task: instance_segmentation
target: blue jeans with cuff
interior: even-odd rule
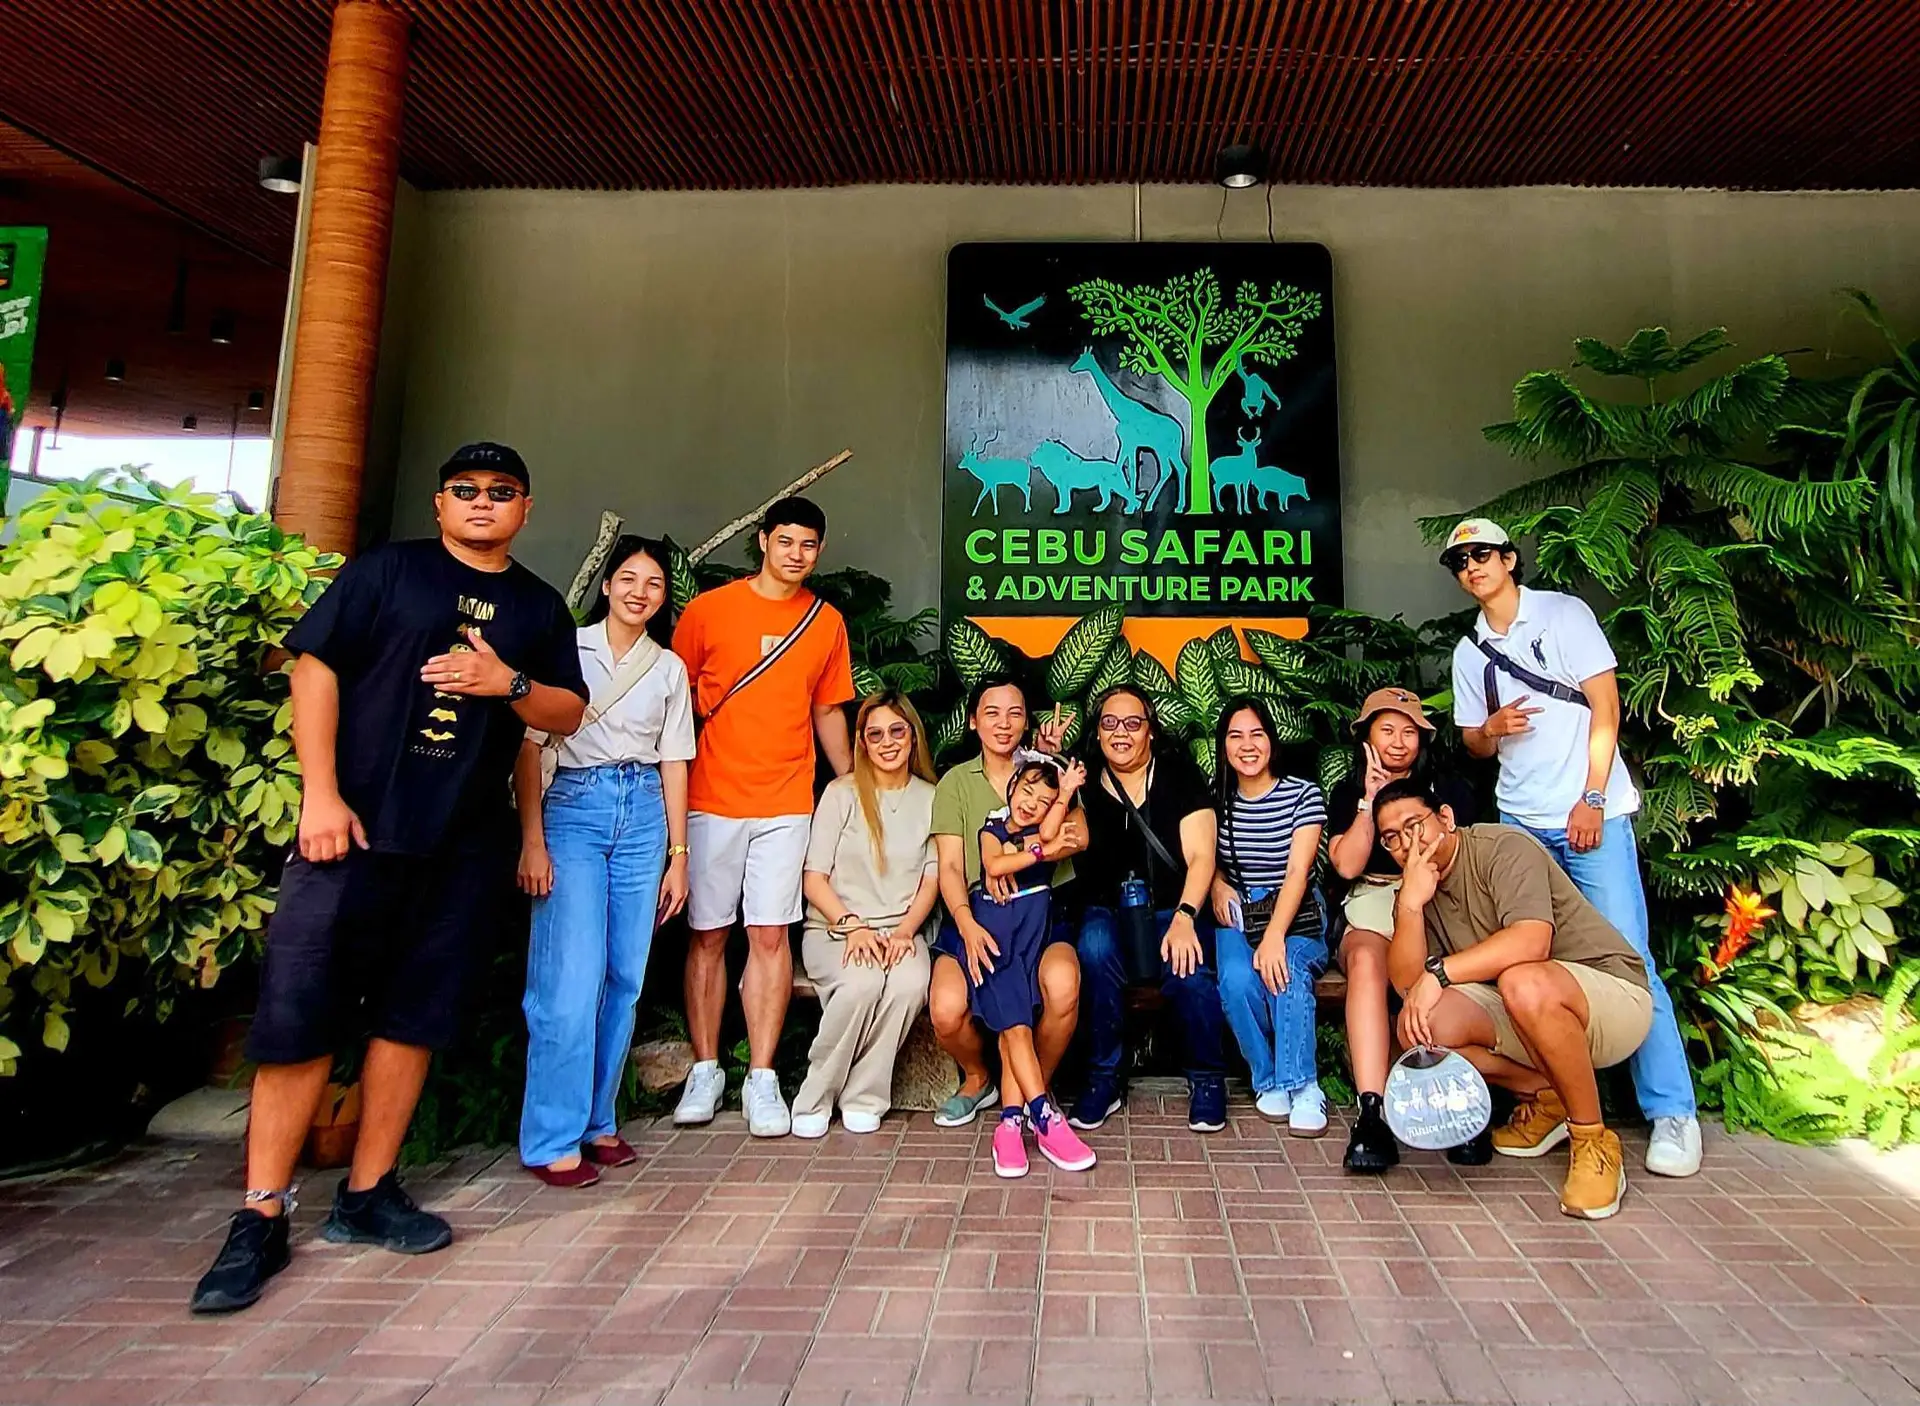
[[[1328,948],[1318,935],[1288,934],[1286,942],[1289,981],[1283,992],[1271,993],[1253,964],[1254,947],[1239,928],[1221,927],[1216,930],[1220,992],[1226,1020],[1248,1064],[1255,1096],[1274,1090],[1293,1091],[1317,1080],[1315,979],[1327,968]]]
[[[615,1101],[630,1055],[635,1017],[653,935],[668,838],[660,775],[652,764],[624,763],[559,771],[543,802],[544,830],[553,869],[552,892],[534,901],[524,1009],[529,1033],[527,1076],[520,1133],[520,1156],[526,1166],[544,1166],[578,1153],[584,1141],[618,1132]]]
[[[1670,997],[1650,949],[1650,926],[1632,821],[1628,815],[1605,820],[1600,845],[1586,852],[1573,851],[1564,828],[1548,829],[1525,825],[1503,812],[1501,822],[1525,829],[1544,845],[1600,914],[1623,935],[1646,964],[1654,1011],[1650,1033],[1629,1063],[1643,1115],[1647,1118],[1696,1116],[1697,1104],[1690,1068]]]

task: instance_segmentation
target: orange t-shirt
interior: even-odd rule
[[[830,604],[779,661],[727,703],[702,729],[689,777],[689,809],[732,818],[763,819],[812,814],[815,765],[813,706],[846,703],[854,697],[848,638],[843,618]],[[744,579],[701,594],[688,605],[674,633],[673,648],[687,666],[697,716],[705,719],[720,701],[802,618],[815,597],[804,588],[786,602],[765,599]]]

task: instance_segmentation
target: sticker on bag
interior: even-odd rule
[[[1419,1046],[1403,1055],[1391,1068],[1384,1086],[1385,1119],[1394,1136],[1406,1147],[1438,1152],[1464,1144],[1485,1130],[1491,1120],[1491,1096],[1483,1076],[1460,1053],[1431,1046]]]

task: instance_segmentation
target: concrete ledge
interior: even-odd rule
[[[157,1111],[146,1131],[152,1137],[173,1140],[203,1142],[239,1142],[244,1139],[248,1118],[250,1090],[207,1087],[191,1091]]]

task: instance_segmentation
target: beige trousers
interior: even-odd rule
[[[917,941],[912,952],[888,972],[875,967],[844,964],[845,943],[810,925],[802,936],[803,967],[817,989],[822,1007],[820,1028],[809,1052],[809,1070],[791,1106],[795,1114],[830,1113],[836,1101],[841,1109],[883,1116],[891,1106],[891,1083],[896,1056],[926,1001],[932,962],[924,939]]]

